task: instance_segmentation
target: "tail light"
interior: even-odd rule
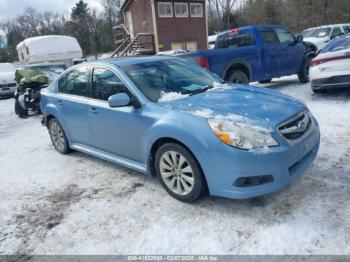
[[[199,57],[198,62],[199,65],[204,68],[209,69],[209,63],[207,58],[205,57]]]
[[[344,55],[332,57],[318,59],[316,58],[311,61],[310,67],[318,66],[318,65],[328,62],[333,61],[346,59],[350,59],[350,55],[346,55],[348,54]]]

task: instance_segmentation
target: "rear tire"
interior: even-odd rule
[[[189,151],[184,147],[175,143],[168,143],[161,146],[158,150],[155,156],[155,169],[161,184],[168,193],[175,198],[181,201],[190,203],[196,200],[205,192],[206,186],[205,180],[200,167],[197,161]]]
[[[70,152],[69,143],[65,133],[62,127],[58,121],[54,118],[50,119],[48,127],[50,135],[51,140],[56,150],[62,154],[66,154]]]
[[[308,83],[310,80],[309,76],[309,72],[311,61],[314,58],[312,57],[307,57],[304,62],[302,66],[301,70],[298,74],[299,81],[302,83]]]
[[[249,84],[249,79],[246,73],[240,70],[236,70],[232,71],[228,78],[228,81],[233,83],[242,84]]]

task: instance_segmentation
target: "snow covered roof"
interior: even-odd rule
[[[78,42],[75,38],[67,36],[55,35],[49,35],[45,36],[40,36],[36,37],[28,38],[21,42],[17,46],[17,52],[25,47],[29,48],[30,55],[45,55],[65,53],[82,52],[81,48]]]

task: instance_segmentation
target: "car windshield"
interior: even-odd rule
[[[57,74],[60,74],[66,70],[66,66],[64,65],[40,65],[36,66],[29,66],[25,67],[25,69],[30,70],[38,70],[45,71]]]
[[[0,63],[0,72],[10,72],[15,71],[15,68],[12,64],[8,63]]]
[[[311,37],[322,38],[326,37],[330,34],[331,30],[331,28],[320,28],[318,29],[311,29],[303,31],[302,34],[304,38]]]
[[[213,87],[217,83],[223,83],[223,81],[197,65],[189,62],[175,59],[171,59],[169,60],[155,61],[143,63],[124,66],[123,70],[147,98],[153,102],[160,102],[167,101],[166,96],[172,101],[172,98],[197,94],[205,91]]]

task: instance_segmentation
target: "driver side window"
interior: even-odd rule
[[[276,31],[278,38],[280,42],[280,43],[293,42],[295,41],[295,39],[293,35],[284,29],[277,28]]]
[[[129,93],[127,88],[125,85],[117,75],[113,72],[107,69],[97,67],[93,70],[92,93],[92,98],[100,100],[107,101],[110,96],[119,93]]]

